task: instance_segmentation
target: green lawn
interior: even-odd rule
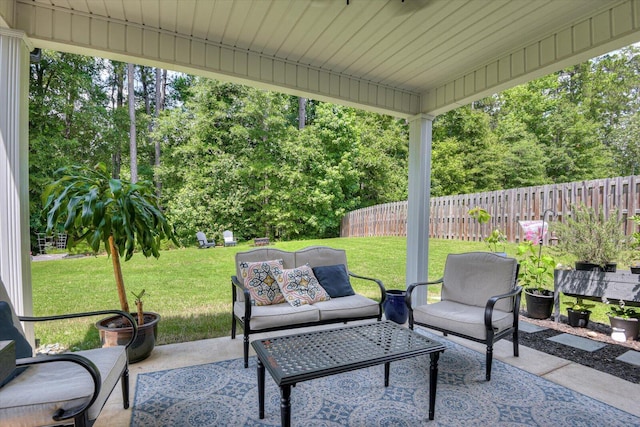
[[[132,291],[146,290],[145,310],[158,312],[163,316],[159,328],[159,344],[181,342],[230,335],[231,315],[231,292],[230,275],[235,274],[234,253],[251,249],[246,243],[233,247],[221,247],[203,250],[192,248],[164,251],[158,260],[137,254],[128,262],[123,262],[123,275],[128,292],[130,307],[134,308]],[[111,260],[105,256],[98,256],[32,263],[34,312],[36,316],[106,309],[119,307]],[[354,273],[381,279],[388,289],[405,289],[406,238],[396,237],[342,238],[318,240],[279,242],[271,247],[291,251],[314,245],[325,245],[346,250],[350,270]],[[36,337],[43,343],[60,343],[75,349],[89,348],[99,346],[98,331],[91,325],[97,318],[88,323],[86,318],[36,324]],[[447,254],[487,249],[485,243],[430,239],[429,256],[429,279],[441,278]],[[354,288],[359,292],[375,298],[377,286],[367,281],[353,280]],[[597,304],[602,307],[591,316],[593,320],[606,321],[605,306]],[[515,255],[515,244],[507,248],[508,255]]]

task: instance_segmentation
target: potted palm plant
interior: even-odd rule
[[[44,208],[47,213],[47,231],[54,230],[60,225],[73,241],[86,240],[94,252],[98,253],[102,244],[111,258],[121,310],[130,313],[120,262],[122,255],[127,262],[138,249],[146,257],[153,256],[158,259],[162,239],[169,239],[176,243],[172,227],[160,209],[153,185],[148,181],[133,183],[110,177],[105,164],[101,163],[92,168],[73,166],[60,169],[55,174],[61,177],[48,186],[43,193]],[[160,317],[157,313],[147,312],[137,318],[138,328],[138,338],[129,348],[129,358],[131,363],[147,358],[154,346]],[[98,321],[97,326],[104,346],[117,345],[128,340],[133,331],[126,321],[116,316]],[[136,304],[141,312],[144,290],[136,295]]]

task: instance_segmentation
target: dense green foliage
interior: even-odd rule
[[[167,81],[166,99],[158,106],[153,96],[156,84],[149,68],[136,67],[136,111],[139,179],[155,181],[165,211],[183,244],[193,244],[197,229],[218,240],[223,229],[232,229],[240,240],[266,236],[276,240],[338,236],[341,217],[350,210],[407,198],[408,125],[407,121],[308,99],[301,119],[297,97],[175,73]],[[640,80],[640,50],[629,47],[544,77],[438,116],[433,125],[432,196],[448,195],[633,174],[638,170],[640,115],[638,111]],[[30,118],[30,163],[31,223],[33,233],[44,230],[40,194],[53,177],[53,170],[66,165],[109,163],[115,177],[127,175],[129,118],[125,106],[124,64],[45,50],[42,62],[31,65]],[[160,154],[154,150],[156,142],[160,143]]]

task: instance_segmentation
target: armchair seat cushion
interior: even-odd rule
[[[320,317],[322,321],[337,319],[345,319],[365,317],[376,317],[379,313],[379,303],[362,295],[357,294],[333,299],[312,304],[320,310]]]
[[[94,388],[92,378],[85,369],[74,363],[66,362],[54,362],[29,366],[27,370],[0,389],[0,419],[8,425],[20,426],[48,425],[53,423],[52,414],[59,408],[71,408],[87,401],[93,393]],[[96,419],[114,387],[119,380],[125,368],[127,361],[125,346],[117,346],[76,352],[72,353],[86,357],[98,367],[101,375],[102,385],[99,396],[88,410],[88,420]]]
[[[316,307],[319,303],[312,305],[303,305],[296,307],[291,306],[288,302],[276,304],[265,306],[255,306],[251,307],[251,312],[252,316],[250,325],[252,330],[259,330],[280,327],[285,327],[289,325],[317,322],[320,320],[319,309]],[[244,318],[244,302],[234,302],[234,314],[240,318]]]
[[[483,340],[487,338],[486,329],[484,325],[484,307],[472,306],[452,301],[440,301],[440,302],[418,306],[413,309],[414,322],[418,324],[422,324],[451,331],[478,339]],[[494,309],[492,319],[492,323],[496,333],[508,329],[513,326],[513,313],[505,312],[500,310]]]

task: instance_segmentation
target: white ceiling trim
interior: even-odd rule
[[[435,116],[478,99],[640,40],[640,0],[541,0],[520,2],[516,0],[418,0],[406,4],[393,0],[359,0],[348,7],[342,0],[244,0],[240,2],[225,0],[3,0],[0,4],[0,22],[13,22],[12,28],[25,31],[33,46],[165,68],[341,104],[406,118],[422,113]]]
[[[44,4],[17,2],[17,27],[25,31],[36,47],[58,50],[165,68],[254,86],[317,99],[334,102],[401,117],[406,117],[420,113],[420,95],[351,76],[337,73],[283,59],[172,32],[110,18],[101,17],[82,12]]]

